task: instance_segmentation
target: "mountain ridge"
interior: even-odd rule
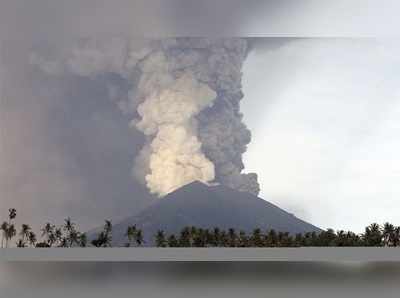
[[[237,191],[221,185],[209,186],[200,182],[196,181],[182,187],[167,195],[134,216],[126,218],[113,226],[112,242],[113,246],[123,246],[127,242],[126,231],[128,226],[135,225],[144,232],[145,245],[150,246],[154,245],[154,237],[158,230],[162,230],[167,234],[179,234],[181,229],[187,226],[193,226],[211,229],[215,227],[222,229],[232,228],[249,232],[256,228],[267,230],[273,229],[277,231],[288,232],[292,234],[310,232],[319,232],[322,230],[298,218],[275,205],[267,201],[249,193]]]

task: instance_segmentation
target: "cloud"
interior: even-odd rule
[[[129,162],[140,149],[144,141],[139,135],[132,136],[126,124],[130,121],[118,111],[105,95],[110,94],[117,101],[128,87],[118,76],[103,76],[95,80],[91,77],[79,80],[70,76],[45,78],[31,64],[37,57],[31,57],[32,50],[38,51],[50,61],[57,53],[65,51],[72,42],[83,37],[100,37],[112,35],[117,37],[164,36],[266,35],[280,33],[307,35],[307,31],[320,33],[329,24],[335,24],[329,34],[342,33],[352,35],[376,28],[373,33],[391,32],[390,28],[397,28],[395,18],[396,7],[388,4],[379,7],[363,4],[362,11],[367,11],[367,18],[360,16],[360,4],[346,5],[345,11],[356,11],[359,18],[355,23],[353,13],[338,18],[339,9],[343,12],[343,3],[327,6],[315,5],[305,6],[286,3],[277,5],[275,1],[218,1],[163,1],[131,1],[127,0],[105,1],[90,0],[48,1],[0,0],[0,35],[3,76],[3,99],[0,110],[2,129],[6,131],[7,139],[1,159],[4,191],[1,200],[1,206],[26,206],[31,202],[29,214],[38,223],[47,215],[57,219],[66,215],[77,216],[85,215],[86,225],[92,225],[106,216],[114,218],[123,216],[143,207],[144,203],[137,198],[132,198],[127,195],[133,188],[140,190],[131,184]],[[225,129],[240,132],[240,137],[226,140],[224,144],[217,138],[218,144],[225,145],[212,152],[218,156],[226,144],[241,144],[239,149],[244,150],[248,133],[244,126],[239,121]],[[278,80],[268,75],[268,81],[245,92],[252,94],[265,83],[274,100],[286,87],[285,80]],[[48,73],[62,73],[65,69],[57,63],[45,63],[36,59],[36,63],[44,65]],[[237,165],[241,166],[241,160],[237,160],[234,168],[228,163],[225,168],[232,178],[228,183],[236,183]],[[270,112],[260,108],[249,113],[254,121],[259,121]],[[113,60],[102,66],[117,69],[121,66],[121,61]],[[255,188],[256,177],[248,175],[247,184],[246,189]],[[91,198],[84,208],[76,208],[82,196]],[[394,45],[391,51],[387,46],[381,51],[389,51],[395,61],[397,49]],[[384,11],[383,17],[368,18],[375,11]],[[115,44],[109,47],[109,51],[124,52]],[[210,129],[220,129],[220,123],[210,123]],[[120,109],[130,110],[129,105],[119,102]],[[98,170],[99,166],[109,167],[108,174]],[[312,21],[316,15],[321,26],[316,26]],[[112,182],[119,186],[120,191],[115,192]],[[275,100],[261,101],[273,106]],[[42,175],[34,169],[43,168]],[[69,69],[76,67],[73,63],[69,63]],[[280,59],[282,69],[286,62]]]
[[[78,221],[83,229],[97,226],[106,218],[117,220],[134,213],[151,203],[151,198],[143,186],[131,180],[131,161],[134,155],[139,152],[143,140],[142,136],[129,130],[129,122],[108,98],[106,85],[103,80],[77,79],[70,76],[57,77],[44,75],[34,66],[30,65],[30,51],[25,48],[14,48],[15,44],[3,44],[1,54],[3,78],[1,82],[3,87],[0,115],[1,140],[0,169],[0,184],[2,213],[0,217],[4,219],[7,208],[14,207],[19,211],[18,222],[23,221],[33,225],[36,229],[47,220],[60,223],[64,217],[69,216]]]

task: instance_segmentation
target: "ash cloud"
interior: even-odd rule
[[[134,176],[141,182],[147,186],[151,193],[162,196],[188,183],[197,180],[207,183],[217,182],[239,190],[258,194],[259,188],[256,174],[242,174],[243,168],[242,155],[251,139],[251,134],[242,121],[242,115],[240,111],[242,66],[249,50],[248,41],[240,38],[213,39],[205,38],[173,38],[154,40],[129,40],[121,38],[89,39],[78,42],[67,54],[55,61],[48,61],[36,55],[31,56],[31,62],[50,74],[68,72],[79,76],[95,78],[109,74],[116,74],[130,86],[124,90],[111,82],[107,82],[109,95],[122,111],[132,117],[131,126],[143,133],[146,140],[142,149],[135,159]]]

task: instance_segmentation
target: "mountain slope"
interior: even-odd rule
[[[322,231],[318,228],[301,220],[272,204],[251,194],[237,191],[223,186],[208,186],[199,182],[193,182],[169,194],[135,216],[128,218],[113,226],[113,245],[122,246],[126,241],[126,226],[135,224],[138,228],[142,229],[147,245],[152,245],[154,241],[153,237],[159,229],[167,233],[179,233],[184,226],[194,226],[204,228],[215,228],[226,229],[233,228],[250,232],[255,228],[260,228],[264,230],[274,229],[278,231],[284,231],[292,234],[313,231]]]

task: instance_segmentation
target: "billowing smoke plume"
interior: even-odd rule
[[[198,138],[196,115],[207,106],[211,105],[216,96],[215,92],[206,85],[197,81],[189,71],[176,78],[166,78],[167,85],[159,90],[155,89],[145,96],[144,102],[139,105],[137,110],[141,120],[135,123],[136,128],[143,132],[148,138],[148,143],[143,148],[141,156],[145,156],[147,161],[145,169],[149,172],[145,175],[146,184],[152,192],[163,195],[195,180],[206,182],[212,181],[215,177],[214,166],[201,151],[201,144]],[[143,169],[137,166],[135,171],[140,173]]]
[[[48,62],[36,56],[32,56],[32,63],[38,64],[49,73],[64,71],[93,78],[110,74],[118,74],[130,87],[125,90],[116,84],[108,83],[110,96],[124,112],[133,116],[131,125],[146,135],[146,141],[140,153],[136,158],[133,172],[136,178],[147,186],[152,193],[162,196],[184,185],[196,180],[204,182],[217,182],[239,190],[258,194],[259,188],[256,174],[243,174],[242,156],[251,138],[250,132],[243,123],[239,103],[243,96],[241,90],[242,64],[248,53],[247,40],[238,38],[222,39],[190,38],[172,38],[159,40],[133,41],[117,38],[105,41],[89,40],[81,42],[63,60]]]

